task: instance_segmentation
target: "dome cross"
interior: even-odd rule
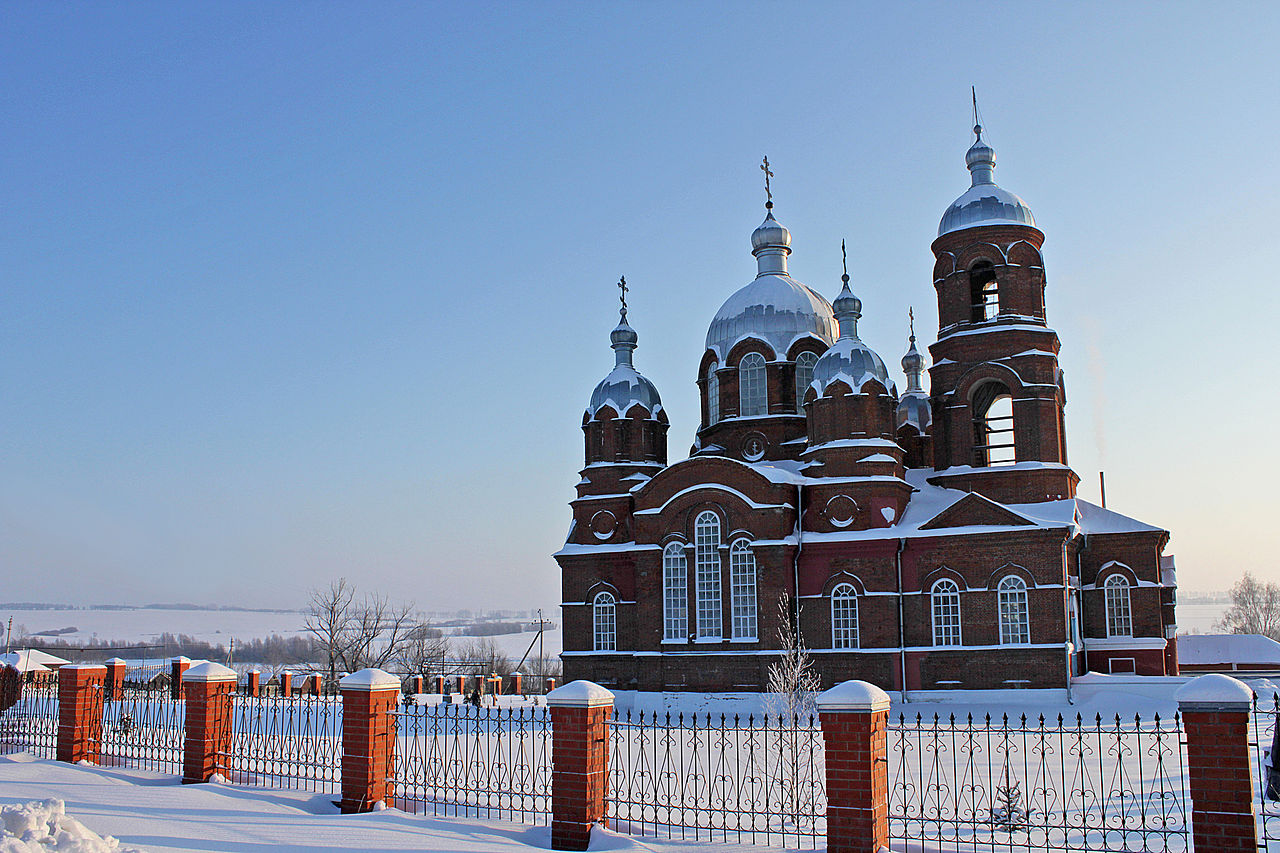
[[[617,285],[620,289],[620,299],[621,305],[620,312],[622,320],[625,322],[627,317],[627,305],[626,296],[629,290],[624,276],[623,275]]]
[[[770,180],[774,175],[769,167],[770,165],[766,154],[763,159],[763,163],[760,167],[765,174],[766,196],[767,194],[766,208],[771,210],[773,206]]]

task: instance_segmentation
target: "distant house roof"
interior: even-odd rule
[[[0,655],[0,665],[12,665],[21,672],[42,671],[47,671],[69,663],[69,661],[48,653],[38,650],[26,649],[28,650],[19,650]]]
[[[1263,635],[1241,634],[1212,634],[1204,635],[1190,634],[1178,636],[1177,641],[1179,663],[1189,665],[1225,665],[1236,664],[1267,665],[1280,668],[1280,643]]]

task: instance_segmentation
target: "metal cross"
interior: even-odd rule
[[[621,304],[621,315],[624,320],[626,319],[627,309],[626,295],[629,289],[623,275],[618,283],[621,292],[620,296]]]
[[[971,90],[973,106],[974,133],[980,138],[982,128],[979,119],[978,107],[976,100],[976,86],[971,86]]]
[[[770,179],[774,175],[769,168],[769,163],[766,155],[763,159],[763,163],[760,167],[765,174],[766,182],[767,206],[772,208],[772,201]]]
[[[844,276],[847,280],[847,255],[846,251],[845,240],[842,238],[841,250],[842,248],[842,263]]]
[[[913,307],[909,307],[909,317],[910,335],[911,341],[915,341],[914,328],[914,322]]]

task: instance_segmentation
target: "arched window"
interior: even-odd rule
[[[796,358],[795,376],[796,392],[796,412],[804,413],[803,405],[804,395],[813,380],[813,372],[818,356],[812,352],[805,351],[798,354]]]
[[[1108,636],[1132,637],[1132,625],[1130,601],[1130,584],[1127,578],[1119,574],[1114,574],[1105,581],[1105,602]]]
[[[995,319],[999,312],[999,295],[995,271],[989,262],[983,261],[974,265],[970,272],[971,308],[971,322],[980,322]]]
[[[706,384],[708,401],[708,426],[716,424],[720,419],[720,397],[718,376],[717,372],[718,364],[713,363],[708,367]]]
[[[734,542],[730,550],[731,626],[733,639],[756,639],[757,633],[756,566],[754,555],[746,539],[740,539]]]
[[[600,592],[594,598],[593,609],[594,647],[596,651],[616,651],[616,601],[613,595],[607,592]]]
[[[960,600],[958,585],[950,579],[941,579],[934,584],[931,593],[934,646],[957,646],[961,644]]]
[[[688,638],[687,587],[687,563],[683,545],[679,543],[671,543],[664,549],[663,562],[664,640],[684,640]]]
[[[1019,577],[1011,575],[1002,579],[998,586],[998,597],[1001,644],[1030,643],[1028,605],[1026,583]]]
[[[767,415],[767,405],[765,363],[764,357],[758,353],[750,353],[742,358],[739,368],[740,416]]]
[[[719,551],[720,537],[720,521],[714,512],[706,511],[698,516],[695,523],[695,570],[697,633],[698,639],[718,639],[722,637],[721,570]]]
[[[831,594],[832,647],[838,649],[849,649],[858,648],[858,608],[855,588],[851,584],[843,583],[836,586]]]
[[[974,441],[974,466],[979,467],[1007,465],[1016,462],[1012,400],[1008,387],[999,381],[987,381],[977,386],[973,391],[971,404],[974,417],[973,423]]]

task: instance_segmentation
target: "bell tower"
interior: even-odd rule
[[[978,492],[1003,503],[1026,503],[1074,497],[1078,477],[1067,465],[1064,412],[1066,402],[1065,385],[1058,361],[1060,341],[1045,317],[1045,273],[1041,250],[1044,238],[1025,202],[994,183],[995,152],[983,139],[975,107],[975,141],[965,156],[972,186],[945,211],[932,250],[935,256],[934,284],[938,300],[939,326],[937,341],[929,347],[933,362],[930,373],[934,466],[937,473],[930,481],[943,486]]]

